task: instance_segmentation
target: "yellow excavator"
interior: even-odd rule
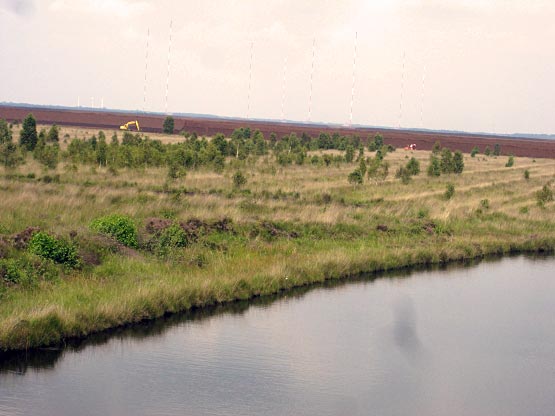
[[[120,130],[124,130],[128,131],[130,130],[130,126],[135,125],[138,132],[139,130],[140,132],[139,122],[136,120],[132,121],[130,121],[120,126]]]

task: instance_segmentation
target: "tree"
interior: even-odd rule
[[[490,146],[486,146],[484,153],[486,156],[490,156],[491,155],[491,151],[489,147]]]
[[[163,132],[166,134],[173,134],[174,132],[174,118],[171,116],[167,116],[164,121],[163,124]]]
[[[46,140],[49,142],[58,142],[59,140],[59,130],[58,126],[54,124],[55,125],[52,125],[47,134]]]
[[[427,172],[428,176],[435,177],[437,177],[441,175],[441,166],[440,161],[437,157],[432,155],[430,158],[430,163],[428,167]]]
[[[416,158],[412,157],[409,161],[406,166],[406,170],[408,171],[409,175],[414,176],[419,174],[420,172],[420,164],[418,160]]]
[[[359,167],[360,168],[358,168],[363,178],[366,174],[367,170],[367,167],[364,158],[360,158]]]
[[[369,151],[375,151],[380,150],[383,146],[384,144],[384,140],[382,135],[378,133],[374,136],[373,142],[369,140],[368,147]]]
[[[441,172],[444,173],[449,173],[453,172],[453,159],[451,151],[447,148],[443,148],[441,152]]]
[[[23,162],[22,157],[18,154],[16,145],[10,141],[4,143],[0,143],[0,163],[7,168],[14,168],[19,164]]]
[[[448,183],[446,187],[446,191],[444,193],[444,198],[447,200],[451,199],[454,196],[455,192],[455,188],[453,184],[452,183]]]
[[[96,161],[99,165],[100,166],[106,166],[107,164],[108,145],[107,144],[104,136],[99,139],[96,150]]]
[[[354,149],[352,145],[348,145],[345,151],[345,159],[347,163],[351,163],[353,161],[354,157]]]
[[[459,174],[463,172],[464,168],[464,160],[462,152],[458,151],[455,151],[453,158],[452,165],[452,169],[453,173],[455,173]]]
[[[411,175],[408,169],[404,166],[400,166],[397,171],[395,175],[396,178],[400,178],[402,183],[404,184],[408,184],[409,183],[411,179]]]
[[[439,153],[441,149],[441,145],[439,141],[436,141],[433,146],[432,148],[432,152],[433,154],[437,154]]]
[[[20,145],[31,151],[35,148],[38,138],[36,126],[36,121],[33,115],[31,113],[24,119],[22,129],[20,135]]]
[[[501,148],[499,144],[497,142],[494,146],[494,148],[493,152],[494,156],[499,156],[501,151]]]
[[[368,159],[368,163],[367,172],[368,179],[372,179],[376,182],[380,180],[385,180],[388,175],[389,171],[389,163],[377,157],[377,154],[376,157]]]
[[[471,157],[475,158],[474,157],[479,153],[479,149],[476,145],[471,151]]]
[[[7,122],[3,119],[0,119],[0,145],[4,143],[7,143],[12,141],[12,133]]]
[[[348,175],[348,179],[349,183],[356,185],[359,185],[363,183],[363,177],[359,169],[358,168],[356,169]]]
[[[244,185],[246,184],[247,180],[245,176],[239,171],[237,171],[233,176],[232,178],[233,182],[233,186],[236,188],[240,188]]]

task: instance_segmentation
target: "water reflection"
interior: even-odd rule
[[[331,280],[307,286],[301,286],[277,294],[253,298],[252,300],[239,301],[193,309],[180,313],[170,314],[153,320],[149,320],[112,329],[92,334],[82,339],[68,339],[58,346],[33,349],[25,351],[0,352],[0,373],[7,372],[24,375],[28,368],[48,370],[54,368],[58,360],[67,352],[80,352],[86,348],[102,345],[113,339],[130,339],[139,340],[150,337],[158,337],[173,327],[188,321],[198,321],[224,314],[238,315],[243,314],[250,308],[264,308],[283,298],[299,299],[312,290],[319,289],[332,289],[353,283],[370,282],[380,278],[397,279],[405,279],[423,271],[446,270],[452,270],[464,267],[474,267],[481,263],[483,259],[473,259],[463,261],[437,265],[419,265],[409,268],[370,274],[363,274],[340,280]],[[404,299],[404,303],[399,303],[394,310],[397,317],[397,323],[394,336],[400,347],[415,348],[417,343],[414,312],[410,299]],[[491,256],[485,260],[489,262],[501,261],[502,257]],[[541,259],[545,256],[529,256],[529,258]],[[412,346],[404,345],[412,342]]]
[[[470,265],[451,266],[440,271],[421,269],[413,279],[406,278],[416,271],[366,276],[299,289],[279,295],[207,308],[102,333],[81,341],[69,341],[65,347],[17,354],[5,359],[0,375],[0,415],[26,414],[135,415],[165,414],[220,415],[347,415],[366,414],[393,415],[548,415],[555,407],[555,328],[549,321],[555,312],[555,279],[551,278],[554,259],[516,257]]]

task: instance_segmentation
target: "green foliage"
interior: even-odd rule
[[[501,148],[499,144],[497,142],[494,146],[493,155],[495,156],[499,156],[501,152]]]
[[[358,170],[359,170],[363,178],[366,174],[367,170],[367,167],[364,158],[360,158],[359,166]]]
[[[407,184],[409,183],[411,178],[411,174],[408,169],[408,168],[404,166],[400,166],[396,172],[395,177],[401,179],[402,184]]]
[[[11,144],[12,138],[12,133],[11,129],[8,124],[4,119],[0,119],[0,145],[10,142]]]
[[[437,155],[441,150],[441,143],[438,141],[436,141],[433,146],[432,149],[432,154]]]
[[[173,180],[180,178],[182,178],[186,176],[186,172],[184,168],[175,163],[171,163],[168,167],[168,171],[167,175],[168,179]]]
[[[109,235],[113,237],[118,241],[126,246],[135,248],[138,247],[137,230],[136,226],[132,219],[126,216],[117,214],[112,214],[95,220],[90,224],[90,228],[94,231]]]
[[[471,157],[475,158],[474,157],[479,153],[479,149],[476,145],[471,151]]]
[[[446,191],[444,193],[444,198],[447,200],[451,199],[454,196],[455,192],[455,188],[453,184],[452,183],[448,183],[446,187]]]
[[[490,205],[490,203],[488,199],[484,199],[480,201],[480,206],[484,209],[489,209]]]
[[[430,157],[430,162],[427,169],[427,175],[431,177],[437,177],[441,175],[441,164],[439,158],[438,158],[432,154]]]
[[[46,145],[43,139],[40,139],[35,149],[33,154],[36,160],[38,161],[49,169],[56,169],[59,159],[59,148],[57,144],[51,145]]]
[[[25,277],[25,273],[21,268],[16,259],[11,258],[9,259],[0,259],[0,281],[3,281],[7,283],[16,284],[20,283]]]
[[[377,133],[371,142],[369,139],[368,146],[369,151],[376,151],[380,150],[383,146],[384,144],[384,140],[382,135],[378,133]]]
[[[490,156],[491,154],[491,148],[490,150],[489,146],[486,146],[484,153],[486,156]]]
[[[57,125],[55,124],[53,125],[52,125],[48,132],[46,137],[46,141],[51,142],[58,142],[59,140],[59,129]]]
[[[164,121],[163,124],[163,132],[166,134],[173,134],[174,132],[174,118],[171,116],[167,116]]]
[[[462,152],[461,152],[457,150],[454,154],[452,162],[452,172],[458,174],[462,173],[464,169],[464,158]]]
[[[377,154],[376,157],[368,159],[367,175],[369,179],[373,179],[375,181],[382,181],[386,179],[388,175],[389,171],[389,163],[377,157]]]
[[[238,189],[245,185],[247,183],[247,179],[246,178],[241,171],[236,171],[238,172],[235,172],[232,178],[233,184],[234,187]]]
[[[28,250],[32,253],[40,256],[44,258],[52,260],[57,263],[70,267],[77,267],[79,264],[79,260],[76,248],[72,243],[62,239],[58,239],[44,232],[40,231],[33,235],[29,243]]]
[[[352,163],[354,159],[354,149],[352,145],[348,145],[346,148],[345,153],[345,161],[348,163]]]
[[[525,180],[529,180],[530,178],[530,174],[529,170],[526,169],[524,172],[524,178]]]
[[[187,246],[189,243],[187,235],[185,231],[177,224],[172,224],[161,232],[158,241],[158,248],[160,253],[163,253],[172,248],[183,247]]]
[[[441,173],[449,173],[453,172],[453,156],[451,151],[447,148],[443,148],[441,151]]]
[[[536,192],[536,196],[537,204],[540,206],[546,205],[545,204],[554,200],[553,194],[553,190],[551,188],[549,184],[545,184],[542,188],[542,189]]]
[[[34,150],[38,140],[38,137],[36,127],[36,121],[33,115],[29,114],[23,121],[22,129],[20,133],[20,145],[30,151]]]
[[[508,159],[505,165],[505,167],[512,167],[514,164],[514,158],[511,154]]]
[[[411,176],[415,176],[419,174],[420,172],[420,163],[416,158],[412,157],[409,161],[406,166],[407,173]]]
[[[355,185],[359,185],[363,183],[363,176],[358,168],[356,169],[348,175],[348,182]]]
[[[0,163],[7,168],[13,168],[24,162],[23,161],[23,156],[20,154],[16,145],[10,141],[0,144]]]

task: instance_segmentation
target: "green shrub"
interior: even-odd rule
[[[455,187],[454,186],[452,183],[448,183],[444,195],[445,199],[447,200],[451,199],[454,195],[455,191]]]
[[[435,177],[437,177],[441,175],[441,164],[439,158],[435,157],[436,156],[431,156],[430,159],[430,163],[428,166],[427,172],[428,176]]]
[[[471,151],[471,157],[475,158],[474,157],[479,153],[479,149],[476,145]]]
[[[58,239],[44,232],[40,231],[33,235],[29,243],[28,250],[32,253],[51,260],[57,263],[72,267],[77,267],[79,264],[79,260],[76,248],[72,243],[62,239]]]
[[[553,191],[548,184],[545,184],[542,189],[536,192],[536,197],[538,205],[543,206],[545,203],[550,202],[554,200],[553,193]]]
[[[420,172],[420,164],[418,160],[416,158],[412,157],[409,161],[406,166],[406,170],[408,171],[409,175],[414,176],[419,174]]]
[[[508,160],[505,165],[505,167],[512,167],[514,164],[514,158],[511,154],[511,156],[509,156]]]
[[[159,248],[163,250],[169,248],[179,247],[183,247],[187,246],[188,242],[187,234],[185,232],[178,224],[173,224],[162,231],[159,238]]]
[[[462,152],[461,152],[457,150],[454,154],[452,164],[452,172],[458,174],[462,173],[464,169],[464,158]]]
[[[92,230],[105,234],[107,234],[113,237],[118,241],[126,246],[135,248],[138,246],[137,235],[137,229],[132,219],[126,216],[117,214],[114,214],[99,218],[93,221],[90,226]]]
[[[247,180],[243,173],[239,171],[237,171],[233,176],[232,178],[233,182],[233,186],[236,188],[240,188],[247,183]]]
[[[529,170],[525,170],[524,173],[524,178],[525,180],[529,180],[530,178],[530,174]]]
[[[349,183],[357,185],[359,185],[363,183],[363,177],[359,169],[358,168],[356,169],[348,175],[348,179]]]
[[[16,284],[20,283],[24,278],[24,271],[22,271],[15,259],[0,259],[0,279],[4,281],[9,283]]]
[[[403,166],[400,166],[396,172],[395,177],[399,179],[401,179],[402,184],[407,184],[410,182],[411,178],[411,173],[410,173],[408,168]]]

